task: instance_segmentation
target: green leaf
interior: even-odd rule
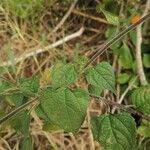
[[[137,40],[136,34],[136,30],[132,30],[134,31],[129,32],[129,36],[134,45],[136,45],[136,38]]]
[[[131,76],[132,75],[130,75],[126,73],[121,73],[123,74],[119,74],[117,78],[117,82],[121,84],[124,84],[128,82]]]
[[[143,135],[146,139],[146,137],[150,137],[150,127],[144,126],[140,126],[139,128],[138,126],[137,133],[140,134],[142,137]]]
[[[0,98],[7,94],[10,88],[11,90],[12,86],[10,82],[3,80],[0,82]]]
[[[92,85],[88,85],[88,89],[89,93],[99,96],[101,95],[102,91],[103,90],[99,87],[98,87]]]
[[[57,64],[57,65],[53,67],[52,73],[51,77],[52,75],[52,85],[54,88],[63,87],[61,86],[66,86],[72,83],[76,80],[77,74],[75,68],[73,64]]]
[[[119,29],[117,28],[108,28],[106,32],[105,31],[105,36],[109,42],[116,34],[120,33],[119,32]],[[119,41],[118,41],[109,48],[112,49],[114,54],[119,55],[121,53],[119,48],[122,42],[120,39]]]
[[[127,43],[123,43],[123,45],[120,49],[120,53],[121,51],[119,58],[119,62],[121,65],[122,66],[126,69],[131,69],[133,64],[133,58],[131,52],[129,48],[126,44]]]
[[[136,126],[133,118],[127,113],[120,113],[118,114],[106,114],[99,116],[101,117],[96,117],[92,118],[91,122],[93,135],[94,135],[94,139],[100,143],[104,148],[106,150],[133,150],[135,149],[136,139]]]
[[[108,89],[109,90],[110,90],[115,93],[115,76],[112,68],[109,63],[105,62],[103,62],[99,64],[94,67],[90,68],[85,72],[86,78],[89,84],[93,85],[94,86],[98,87],[102,90]]]
[[[21,146],[21,150],[33,150],[33,148],[32,139],[30,135],[29,137],[25,137],[23,141]]]
[[[51,122],[47,121],[43,126],[42,130],[43,129],[45,131],[56,132],[54,133],[58,132],[62,132],[62,129],[59,129],[61,128],[55,125]]]
[[[5,98],[13,105],[17,106],[17,107],[23,104],[24,96],[20,93],[14,93],[10,95],[5,96],[7,97]]]
[[[109,12],[104,10],[105,9],[101,9],[101,10],[105,16],[108,22],[114,25],[119,25],[119,18],[115,15]]]
[[[21,92],[22,92],[24,96],[29,97],[30,96],[34,96],[34,94],[38,91],[39,87],[39,78],[37,77],[33,77],[29,78],[24,78],[20,79],[20,83],[19,87]]]
[[[29,132],[30,118],[30,113],[29,115],[28,111],[24,111],[26,112],[22,112],[20,113],[16,116],[10,120],[10,123],[13,128],[18,132],[21,132],[24,136],[28,136]]]
[[[134,105],[135,105],[138,110],[148,114],[150,114],[150,85],[142,87],[141,87],[134,90],[133,91],[130,97],[133,104]]]
[[[143,64],[145,68],[150,68],[150,54],[143,54]]]
[[[56,90],[49,88],[43,91],[41,94],[40,98],[41,106],[45,114],[49,120],[51,122],[55,125],[59,127],[59,128],[69,132],[77,132],[82,124],[85,118],[89,100],[88,99],[88,94],[84,91],[80,89],[72,90],[63,87]]]

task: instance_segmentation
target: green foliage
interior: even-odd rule
[[[29,130],[30,120],[30,115],[28,111],[24,111],[24,112],[19,113],[16,117],[11,119],[10,122],[11,125],[16,131],[22,133],[26,138],[29,134]]]
[[[108,22],[109,23],[113,25],[119,25],[119,18],[116,14],[115,12],[116,10],[115,9],[117,8],[113,8],[117,6],[117,1],[113,0],[106,0],[102,3],[100,3],[96,5],[96,12],[98,13],[102,12],[106,18]]]
[[[99,64],[94,67],[88,69],[85,73],[86,78],[89,84],[93,85],[94,86],[98,87],[102,90],[106,89],[110,90],[115,93],[115,78],[112,67],[108,64],[110,63],[104,62],[103,62]]]
[[[122,66],[126,69],[131,69],[133,64],[133,60],[131,52],[129,48],[126,43],[123,43],[123,45],[120,49],[119,61]]]
[[[132,75],[130,75],[126,73],[121,73],[123,74],[119,74],[117,78],[117,82],[121,84],[124,84],[128,82],[131,76]]]
[[[22,18],[25,19],[29,17],[33,17],[31,18],[37,17],[42,8],[43,8],[44,4],[44,0],[2,0],[1,3],[2,5],[6,10],[7,11],[14,15],[16,17]]]
[[[115,15],[105,10],[101,9],[101,10],[105,16],[107,20],[110,24],[117,25],[119,25],[119,18]]]
[[[22,105],[24,102],[24,95],[23,97],[22,93],[16,93],[12,94],[6,95],[6,98],[8,102],[12,105],[17,106],[17,107]]]
[[[109,40],[108,41],[112,39],[115,35],[119,33],[119,28],[110,27],[112,28],[108,28],[105,33],[105,37]],[[119,55],[121,53],[120,48],[119,48],[121,44],[121,40],[119,40],[109,48],[112,50],[114,51],[112,52],[116,55]]]
[[[99,96],[101,95],[102,91],[101,87],[99,87],[92,85],[88,85],[88,90],[90,94],[93,94]]]
[[[75,69],[75,66],[72,64],[58,64],[54,66],[51,74],[51,84],[53,88],[56,88],[69,85],[69,84],[74,82],[75,81],[77,77],[77,73]]]
[[[88,58],[80,52],[80,46],[78,43],[74,51],[72,63],[56,63],[49,72],[45,72],[43,79],[48,78],[46,84],[40,85],[42,78],[36,77],[24,78],[11,82],[6,79],[0,79],[0,116],[3,116],[14,108],[22,106],[31,99],[36,97],[39,102],[39,105],[35,107],[37,115],[44,121],[43,130],[52,132],[63,131],[76,133],[80,128],[86,117],[86,113],[89,102],[89,95],[93,95],[100,96],[105,89],[110,90],[112,93],[108,96],[112,96],[115,101],[115,75],[110,64],[106,62],[103,62],[87,69],[84,68]],[[150,138],[150,128],[149,123],[141,123],[136,131],[134,119],[129,114],[122,112],[123,113],[103,114],[98,117],[93,117],[91,120],[91,126],[94,137],[105,150],[133,150],[138,149],[136,146],[136,132],[141,136],[145,138]],[[132,88],[138,87],[138,88],[130,92],[131,96],[130,97],[132,104],[137,107],[135,108],[143,113],[150,114],[150,86],[139,87],[140,83],[138,78],[135,80],[137,68],[135,59],[133,58],[134,54],[134,50],[136,43],[136,31],[131,31],[124,40],[119,40],[110,47],[112,56],[110,60],[114,59],[114,64],[121,68],[120,73],[117,77],[117,81],[120,86],[119,96],[122,94],[128,85],[132,84]],[[101,13],[103,17],[105,17],[108,23],[112,25],[107,28],[105,34],[105,38],[109,41],[124,28],[131,23],[131,19],[137,12],[137,8],[129,6],[126,1],[108,0],[102,0],[96,7],[97,13]],[[1,0],[1,5],[4,9],[5,15],[11,16],[13,20],[15,20],[20,30],[19,32],[24,36],[24,32],[21,32],[22,26],[27,32],[31,30],[28,28],[28,24],[24,24],[25,19],[31,22],[38,17],[41,11],[43,11],[45,0]],[[15,131],[23,136],[23,140],[21,144],[21,150],[33,150],[32,139],[29,130],[31,118],[28,108],[23,111],[25,112],[18,112],[16,116],[14,116],[5,123],[17,130]],[[149,51],[149,44],[145,44],[143,39],[142,51],[144,70],[145,68],[146,75],[149,79],[150,58]],[[12,68],[15,75],[14,55],[10,45],[9,45],[7,52],[8,58],[12,63],[11,70]],[[88,85],[85,87],[88,91],[78,88],[83,86],[78,84],[73,84],[78,81],[78,77],[86,78]],[[62,7],[71,5],[70,4],[74,1],[70,0],[61,1]],[[40,30],[44,31],[42,27],[42,23],[47,26],[51,26],[51,21],[40,23]],[[92,0],[85,2],[84,3],[82,0],[78,1],[78,6],[87,3],[88,6]],[[43,21],[47,20],[47,9],[43,15],[42,20]],[[147,143],[144,147],[141,143],[141,149],[149,145]],[[61,16],[64,14],[58,12],[57,16]],[[33,31],[36,31],[36,27],[32,25]],[[9,73],[4,68],[5,72],[0,74]],[[55,22],[55,13],[52,17]],[[43,39],[48,37],[45,33]],[[51,4],[56,2],[51,0]],[[139,143],[141,139],[137,137]],[[125,13],[122,13],[126,7]],[[126,97],[127,99],[129,94],[128,92]],[[138,3],[135,0],[133,3]],[[64,57],[65,62],[67,57]],[[130,4],[133,2],[127,2]]]
[[[101,117],[96,117],[92,118],[91,122],[92,126],[92,130],[95,140],[96,140],[107,150],[126,150],[126,149],[130,150],[134,150],[136,145],[136,127],[135,123],[133,119],[129,114],[125,113],[121,113],[117,114],[106,114],[99,116]]]
[[[19,84],[19,88],[23,95],[27,97],[31,96],[35,96],[33,95],[38,91],[39,87],[39,78],[37,77],[33,77],[29,78],[24,78],[20,79]]]
[[[89,99],[88,101],[88,96],[86,92],[80,89],[72,90],[68,88],[62,88],[64,87],[55,90],[50,88],[49,88],[41,92],[40,100],[41,106],[45,114],[49,120],[49,122],[51,122],[55,125],[59,127],[59,128],[69,132],[77,132],[79,129],[85,118],[86,112],[88,105]]]
[[[142,136],[146,137],[150,137],[150,127],[145,126],[141,126],[137,129],[137,133],[141,135]]]
[[[141,87],[134,90],[131,95],[130,97],[133,104],[134,105],[135,105],[137,109],[145,113],[150,114],[150,85],[142,87]]]
[[[0,85],[0,98],[1,98],[8,93],[9,93],[9,92],[12,88],[12,84],[6,80],[1,80]]]
[[[144,54],[143,57],[143,64],[145,68],[150,68],[150,54]]]
[[[130,32],[129,35],[130,39],[135,46],[136,44],[136,31],[134,30]]]
[[[32,139],[30,135],[29,137],[25,137],[23,141],[21,146],[21,150],[33,150],[33,148]]]

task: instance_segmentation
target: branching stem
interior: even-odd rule
[[[114,37],[114,38],[107,43],[95,53],[94,54],[89,61],[85,66],[86,69],[91,63],[92,63],[105,51],[109,48],[121,38],[129,32],[135,28],[140,24],[143,23],[150,18],[150,13],[149,13],[143,17],[137,22],[136,23],[131,25],[127,28]],[[32,100],[31,100],[15,109],[13,111],[9,113],[5,116],[1,118],[0,119],[0,124],[1,124],[17,114],[28,106],[37,100],[37,98],[36,98]],[[150,121],[150,117],[142,114],[142,113],[135,110],[131,108],[128,108],[125,106],[124,105],[113,102],[107,100],[106,103],[107,101],[110,105],[118,107],[121,109],[126,110],[129,112],[134,113],[132,114],[137,114],[147,120]],[[77,36],[81,35],[83,31],[83,28],[81,28],[80,31],[74,34],[77,34]],[[42,51],[40,50],[36,53],[40,53]],[[60,43],[56,45],[60,45],[59,44],[62,42],[58,41],[60,42]],[[46,51],[49,47],[45,50],[43,51]],[[32,56],[33,54],[31,53],[30,55]],[[4,65],[9,65],[8,63]],[[51,45],[50,47],[52,47]],[[27,57],[29,57],[28,55]]]
[[[120,109],[128,112],[132,114],[137,115],[148,121],[150,121],[150,116],[143,114],[143,113],[136,110],[132,108],[122,104],[120,104],[116,102],[114,102],[105,98],[99,96],[91,95],[90,96],[99,100],[101,100],[106,103],[107,103],[112,106],[115,107],[119,108]]]

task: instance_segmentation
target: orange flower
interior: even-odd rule
[[[131,21],[132,24],[134,24],[141,19],[141,16],[137,15],[133,17]]]

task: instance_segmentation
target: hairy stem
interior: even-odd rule
[[[150,121],[150,116],[143,114],[143,113],[136,110],[130,107],[125,106],[127,105],[120,104],[116,102],[114,102],[105,98],[99,96],[91,95],[90,96],[92,97],[99,100],[99,99],[102,100],[103,100],[103,102],[107,103],[112,106],[120,109],[128,112],[132,114],[140,116],[144,119],[148,121]]]

